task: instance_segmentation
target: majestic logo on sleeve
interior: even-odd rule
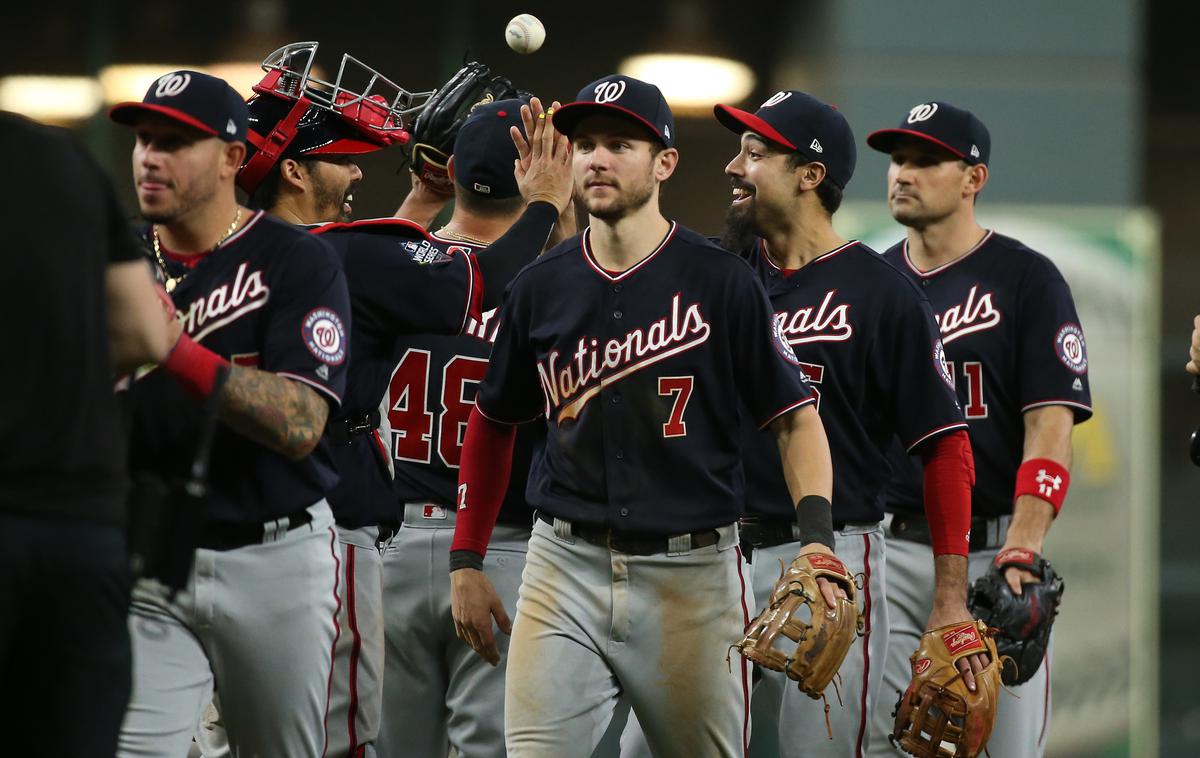
[[[207,294],[191,302],[186,311],[181,311],[180,320],[188,334],[197,340],[244,315],[265,305],[269,295],[269,288],[264,284],[262,271],[248,271],[248,263],[241,263],[231,284],[223,284]]]
[[[1078,374],[1085,374],[1088,365],[1086,346],[1082,330],[1078,324],[1068,323],[1059,328],[1055,338],[1055,347],[1059,360],[1069,369]]]
[[[330,308],[319,307],[309,312],[302,323],[302,334],[305,344],[312,355],[325,364],[339,365],[346,359],[346,333],[340,317]]]
[[[830,342],[844,341],[850,339],[854,332],[849,315],[849,304],[832,305],[837,290],[830,290],[825,295],[819,305],[815,307],[802,308],[792,312],[779,312],[775,314],[776,326],[785,341],[792,345],[823,341]]]
[[[602,390],[655,363],[690,350],[706,342],[711,332],[711,327],[702,314],[698,302],[685,307],[681,305],[681,293],[676,293],[672,300],[671,313],[652,323],[648,329],[634,329],[621,338],[615,338],[602,343],[596,338],[580,337],[568,364],[559,366],[560,352],[554,349],[537,368],[547,403],[547,418],[552,408],[558,408],[558,423],[578,417],[587,403]]]
[[[998,324],[1001,319],[1000,311],[994,307],[992,293],[986,292],[980,295],[978,285],[972,285],[965,303],[948,308],[940,314],[935,314],[942,338],[942,342],[946,344],[966,335],[988,329]]]

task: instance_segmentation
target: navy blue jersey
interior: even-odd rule
[[[957,260],[923,273],[908,258],[906,241],[892,247],[883,255],[922,288],[934,309],[946,351],[948,363],[967,422],[975,459],[976,479],[972,504],[973,515],[989,517],[1012,513],[1016,473],[1023,457],[1025,411],[1053,404],[1072,408],[1077,424],[1092,416],[1085,339],[1068,285],[1050,260],[1011,238],[989,231],[980,243]],[[922,478],[915,462],[896,452],[898,472],[886,496],[888,510],[910,512],[921,507]]]
[[[771,262],[760,239],[745,255],[765,286],[774,311],[777,327],[799,360],[817,397],[818,408],[830,445],[834,473],[833,514],[835,522],[866,524],[883,518],[882,490],[891,473],[886,456],[894,440],[910,451],[946,432],[966,428],[942,354],[942,347],[929,304],[916,287],[872,250],[856,240],[816,258],[790,275]],[[794,507],[783,474],[775,437],[744,424],[747,512],[794,519]]]
[[[479,320],[483,286],[477,261],[469,247],[432,240],[419,226],[398,218],[319,226],[312,231],[333,246],[343,263],[350,295],[354,327],[351,334],[351,358],[342,408],[330,421],[330,428],[348,421],[354,423],[376,412],[387,388],[397,341],[402,333],[427,332],[448,335],[458,335],[467,324]],[[328,497],[339,524],[350,529],[380,522],[382,508],[395,519],[386,446],[377,436],[360,434],[349,437],[349,444],[334,444],[331,449],[341,480]]]
[[[743,410],[760,426],[815,400],[788,346],[776,335],[766,294],[744,261],[674,222],[664,240],[646,259],[622,273],[605,271],[589,250],[589,230],[562,244],[525,268],[512,285],[490,364],[476,400],[482,413],[498,421],[517,424],[545,414],[547,433],[544,450],[534,458],[527,494],[530,505],[562,518],[649,534],[672,534],[726,525],[739,518],[744,495],[738,411]]]
[[[395,470],[394,490],[399,503],[428,502],[451,508],[455,505],[462,442],[479,383],[483,380],[500,321],[498,309],[491,309],[480,318],[471,318],[461,336],[416,335],[402,338],[396,346],[388,392],[387,406],[391,437],[389,448]],[[514,448],[511,479],[499,514],[498,523],[529,526],[533,514],[525,501],[525,490],[534,447],[542,434],[539,423],[521,425]],[[466,246],[478,254],[487,248],[444,238],[432,233],[433,240],[441,244]]]
[[[259,212],[240,230],[200,261],[171,293],[186,333],[206,348],[236,364],[268,371],[312,387],[330,403],[332,416],[340,404],[349,356],[350,303],[345,278],[335,252],[321,239]],[[326,442],[322,441],[311,455],[295,462],[222,425],[218,425],[212,450],[208,510],[212,520],[243,523],[268,520],[303,509],[324,497],[337,480]],[[185,477],[195,453],[203,405],[183,390],[173,378],[156,369],[132,382],[131,468],[171,477]]]

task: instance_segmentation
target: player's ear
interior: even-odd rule
[[[971,197],[979,194],[988,181],[989,176],[988,167],[984,164],[978,164],[973,166],[969,166],[967,171],[965,172],[963,193],[964,197]]]
[[[222,179],[230,179],[236,176],[239,169],[245,161],[246,151],[246,145],[242,142],[222,142],[222,155],[220,173]]]
[[[673,173],[678,165],[679,157],[679,153],[677,149],[673,148],[665,148],[658,153],[654,158],[654,171],[655,179],[659,182],[665,182]]]
[[[292,186],[299,190],[303,191],[307,184],[307,177],[302,164],[294,159],[290,158],[282,158],[278,164],[278,169],[280,173],[280,186]]]
[[[798,189],[802,191],[813,191],[824,180],[827,174],[826,166],[822,163],[818,162],[810,162],[800,166],[797,172],[798,182]]]
[[[455,162],[454,157],[452,154],[447,161],[447,172],[449,177],[452,182],[456,180],[455,166]]]

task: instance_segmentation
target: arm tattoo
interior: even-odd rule
[[[311,452],[317,444],[324,431],[329,412],[328,404],[315,390],[299,382],[257,369],[234,365],[222,393],[221,419],[229,426],[250,439],[290,458],[299,460]]]

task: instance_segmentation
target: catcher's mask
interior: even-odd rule
[[[252,88],[256,94],[248,103],[250,114],[247,161],[239,171],[236,183],[247,192],[252,194],[271,169],[284,157],[359,154],[367,153],[395,144],[405,145],[410,138],[408,128],[433,92],[410,92],[348,54],[343,54],[336,78],[331,82],[318,78],[312,70],[319,42],[302,42],[286,45],[268,55],[261,65],[267,75]]]

